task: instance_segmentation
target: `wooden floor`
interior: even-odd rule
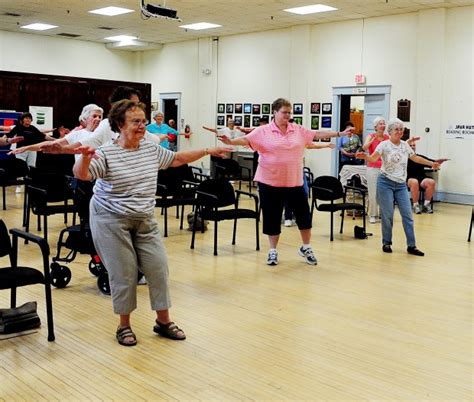
[[[0,400],[221,400],[472,400],[473,396],[472,335],[472,245],[466,241],[472,207],[437,203],[434,215],[415,215],[418,247],[427,253],[423,258],[407,255],[399,215],[395,221],[393,255],[381,253],[380,224],[369,226],[374,235],[367,240],[353,239],[353,221],[348,218],[344,235],[336,234],[334,242],[329,242],[329,215],[317,212],[314,219],[313,245],[320,264],[316,267],[307,266],[297,252],[300,243],[297,228],[284,228],[279,249],[280,265],[272,269],[266,265],[267,241],[263,238],[261,252],[255,251],[253,222],[239,223],[237,246],[231,246],[231,224],[220,224],[219,257],[212,256],[213,230],[197,235],[196,250],[189,250],[190,232],[178,230],[178,220],[170,219],[167,239],[173,304],[172,317],[187,333],[187,341],[179,342],[163,339],[152,332],[154,316],[149,307],[147,286],[139,286],[138,308],[133,315],[133,327],[140,343],[134,348],[119,347],[114,336],[117,320],[112,313],[110,297],[101,295],[88,269],[88,256],[79,256],[70,266],[74,275],[68,288],[53,290],[56,342],[47,343],[43,291],[40,286],[19,289],[19,302],[38,300],[43,326],[37,333],[0,341]],[[8,210],[0,212],[9,227],[19,227],[23,195],[9,189]],[[21,244],[21,263],[37,263],[41,260],[35,246]],[[58,231],[65,226],[60,217],[51,218],[50,245],[55,253]],[[8,307],[9,292],[1,291],[0,307]],[[7,265],[7,259],[1,259],[0,265]]]

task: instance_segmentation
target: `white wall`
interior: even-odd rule
[[[354,85],[354,74],[361,73],[367,77],[367,85],[391,85],[390,117],[396,117],[397,99],[411,99],[411,120],[407,125],[413,133],[422,137],[418,145],[419,152],[435,157],[447,156],[453,160],[444,165],[439,177],[439,190],[446,196],[456,194],[465,200],[474,196],[473,163],[472,157],[474,141],[453,142],[445,139],[443,133],[449,124],[458,123],[473,124],[472,82],[473,60],[473,6],[450,9],[435,9],[415,13],[285,29],[219,38],[218,45],[212,48],[213,56],[212,73],[204,86],[201,69],[204,64],[197,54],[193,60],[184,59],[181,52],[198,45],[196,41],[164,46],[162,52],[145,55],[142,79],[153,82],[155,93],[171,91],[182,92],[186,108],[193,104],[199,113],[186,112],[193,120],[192,125],[199,137],[193,137],[192,146],[209,146],[209,135],[198,128],[203,124],[215,126],[216,103],[270,103],[279,96],[304,105],[304,125],[310,127],[309,106],[311,102],[332,102],[333,87]],[[307,151],[306,162],[316,174],[332,174],[334,151]],[[166,63],[182,65],[172,69]],[[424,133],[425,127],[430,127],[430,133]],[[156,69],[152,73],[149,65]]]
[[[137,81],[137,70],[135,62],[137,54],[132,52],[111,50],[107,49],[104,44],[39,35],[16,33],[0,31],[0,70],[33,73],[115,80]]]
[[[473,124],[473,34],[474,6],[447,9],[436,9],[407,14],[318,25],[308,25],[278,30],[222,37],[217,42],[209,38],[166,45],[158,51],[140,52],[112,51],[99,44],[35,35],[0,32],[0,69],[5,70],[148,82],[152,83],[152,100],[158,100],[160,92],[181,92],[181,115],[192,127],[194,134],[189,140],[181,139],[183,149],[212,146],[215,142],[213,135],[201,129],[202,125],[216,126],[216,103],[270,103],[278,97],[285,97],[294,103],[304,103],[304,125],[309,127],[310,117],[308,110],[311,102],[332,102],[333,87],[354,85],[354,74],[361,73],[367,77],[367,85],[391,85],[390,117],[396,116],[396,101],[403,98],[411,100],[411,120],[407,125],[414,134],[423,136],[417,151],[434,157],[445,156],[453,159],[444,165],[439,177],[439,190],[450,199],[474,199],[473,161],[474,141],[446,140],[443,133],[450,124]],[[332,174],[334,151],[307,151],[306,162],[316,174]],[[27,49],[28,57],[18,57],[9,49]],[[211,70],[210,76],[202,73],[206,68]],[[430,127],[427,135],[424,127]]]

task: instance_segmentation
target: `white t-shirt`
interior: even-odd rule
[[[408,144],[404,141],[400,141],[400,144],[396,145],[389,140],[381,142],[374,151],[381,155],[382,162],[381,173],[391,180],[400,183],[406,182],[408,158],[412,156],[414,152]]]
[[[108,118],[102,120],[98,127],[93,133],[93,134],[79,142],[85,146],[90,146],[97,149],[97,148],[114,140],[119,136],[119,133],[115,133],[111,128]],[[159,145],[161,141],[160,137],[146,132],[145,135],[145,140],[150,141],[154,143]]]
[[[94,133],[84,128],[84,129],[75,130],[65,135],[64,139],[68,142],[68,144],[80,143],[82,144],[84,140],[85,140],[91,137]],[[82,154],[75,154],[75,157],[76,161],[78,160],[81,155]]]
[[[244,136],[245,134],[241,131],[237,129],[230,129],[229,127],[225,127],[223,128],[217,129],[218,135],[225,135],[231,139],[233,139]],[[241,146],[233,146],[234,151],[240,151],[245,150],[247,149]]]

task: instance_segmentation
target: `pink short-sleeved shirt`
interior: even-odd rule
[[[390,139],[388,134],[384,134],[383,139],[382,141],[378,140],[380,139],[375,138],[373,142],[369,145],[368,150],[369,155],[371,155],[375,150],[380,143],[381,142]],[[382,159],[380,158],[375,162],[367,162],[367,166],[380,169],[382,164]],[[376,133],[371,133],[373,134],[369,134],[369,136],[374,137],[376,136]]]
[[[259,158],[258,167],[255,176],[255,181],[276,187],[295,187],[303,185],[303,157],[306,146],[312,143],[314,136],[313,132],[297,124],[289,123],[285,134],[281,132],[274,122],[271,123],[257,128],[250,133],[246,137],[249,142],[250,147],[259,153]]]

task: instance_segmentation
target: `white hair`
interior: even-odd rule
[[[153,120],[154,118],[155,120],[156,116],[161,115],[163,118],[164,116],[164,114],[162,112],[158,111],[154,111],[152,115]]]
[[[373,121],[373,125],[375,129],[379,123],[383,121],[384,122],[385,122],[385,118],[381,116],[377,116]]]
[[[404,124],[403,121],[397,118],[389,119],[387,131],[390,133],[392,131],[397,128],[401,128],[402,129],[404,128]]]
[[[103,109],[97,105],[95,104],[89,104],[85,106],[84,107],[79,117],[79,122],[81,122],[81,123],[86,121],[94,111],[99,111],[103,116]]]

